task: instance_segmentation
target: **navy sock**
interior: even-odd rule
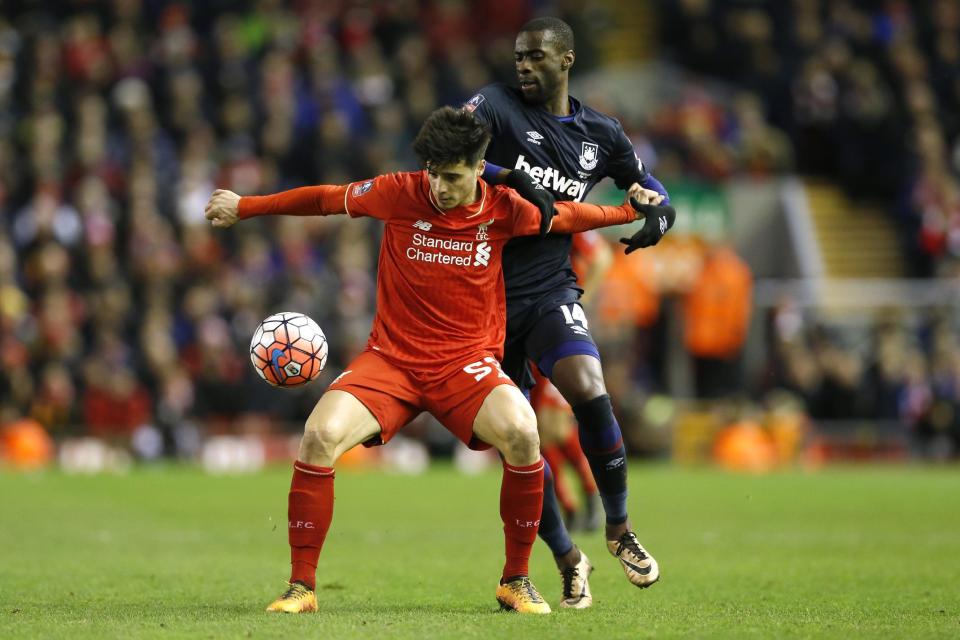
[[[627,520],[627,479],[626,454],[619,425],[614,417],[609,395],[605,394],[586,402],[573,406],[573,411],[579,423],[579,435],[581,446],[592,470],[605,511],[607,524],[621,524]]]
[[[553,474],[549,465],[544,460],[544,500],[538,534],[543,541],[547,544],[555,556],[562,556],[571,551],[574,545],[564,524],[554,488]]]

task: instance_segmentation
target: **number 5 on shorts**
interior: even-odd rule
[[[496,369],[499,378],[508,378],[508,376],[502,372],[499,362],[493,357],[488,356],[479,361],[466,365],[463,369],[464,372],[474,376],[475,380],[479,381],[491,373]]]

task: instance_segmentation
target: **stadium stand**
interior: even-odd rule
[[[762,182],[795,172],[843,186],[843,196],[884,213],[914,276],[957,277],[960,252],[960,9],[956,3],[750,2],[683,0],[644,3],[643,46],[625,40],[623,28],[604,41],[602,25],[618,24],[625,2],[502,2],[481,21],[470,18],[480,3],[466,0],[341,2],[35,2],[5,3],[0,34],[0,422],[32,417],[57,437],[87,433],[124,440],[148,423],[163,440],[156,452],[191,455],[203,435],[266,431],[301,421],[317,397],[313,388],[283,393],[284,403],[248,369],[245,349],[255,324],[274,311],[288,309],[309,313],[324,328],[332,348],[320,385],[325,385],[363,345],[372,315],[378,227],[327,219],[254,221],[229,234],[211,234],[202,207],[215,185],[248,195],[317,182],[337,183],[416,165],[409,144],[423,117],[439,104],[458,104],[492,79],[512,79],[512,41],[516,28],[535,12],[562,15],[581,33],[576,76],[637,55],[693,76],[648,114],[619,113],[640,154],[667,184],[693,183],[712,188],[738,178]],[[753,314],[765,343],[759,375],[745,378],[744,395],[758,401],[769,391],[788,388],[818,420],[865,418],[889,421],[927,452],[960,452],[960,361],[955,308],[932,305],[920,316],[866,318],[854,332],[785,299]],[[683,352],[679,301],[697,280],[708,238],[685,237],[679,220],[676,236],[642,258],[649,270],[620,264],[596,302],[601,346],[618,409],[644,421],[631,399],[674,389],[671,366]],[[725,83],[727,99],[705,89],[700,78]],[[600,93],[585,97],[603,110],[620,111]],[[623,291],[643,290],[627,305]]]

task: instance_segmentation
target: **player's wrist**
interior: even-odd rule
[[[250,210],[248,196],[241,196],[237,204],[237,213],[238,219],[242,220],[250,217],[254,215]]]

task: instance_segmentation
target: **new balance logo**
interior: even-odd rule
[[[423,231],[430,231],[432,227],[432,224],[423,220],[419,220],[413,223],[413,227],[417,228]]]
[[[528,131],[526,133],[527,137],[527,141],[534,144],[538,145],[542,144],[539,142],[545,137],[537,131]]]
[[[473,266],[481,266],[485,267],[488,266],[491,252],[491,250],[487,242],[482,242],[477,245]]]
[[[668,224],[666,217],[661,216],[659,219],[660,232],[662,236],[666,233]]]

